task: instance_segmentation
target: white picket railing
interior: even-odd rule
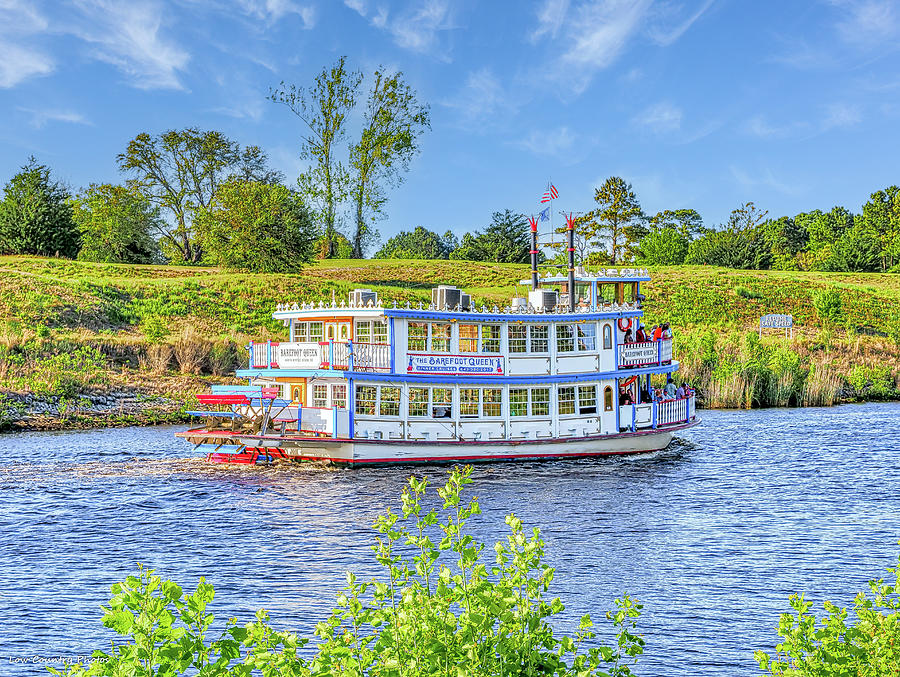
[[[355,371],[390,371],[390,344],[384,344],[349,342],[335,342],[334,347],[333,368],[340,369],[351,369]]]
[[[694,409],[694,396],[673,400],[667,400],[656,403],[657,407],[657,425],[667,425],[677,423],[688,422],[693,415]]]

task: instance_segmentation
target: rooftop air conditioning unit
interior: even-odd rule
[[[527,308],[527,300],[522,297],[513,297],[511,301],[511,306],[513,310],[518,310],[522,309]]]
[[[466,293],[460,293],[460,306],[461,310],[468,311],[471,307],[471,295]]]
[[[350,292],[349,297],[349,302],[351,307],[367,307],[371,301],[372,306],[377,305],[378,301],[377,293],[369,289],[355,289]]]
[[[558,302],[558,294],[555,290],[541,289],[529,291],[528,299],[531,306],[538,310],[550,311],[554,309]]]
[[[432,304],[438,309],[443,309],[447,308],[452,309],[460,305],[461,301],[461,292],[457,287],[442,285],[432,289]]]

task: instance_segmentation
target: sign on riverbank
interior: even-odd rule
[[[788,335],[789,330],[791,339],[793,336],[793,319],[792,315],[786,314],[768,314],[760,317],[759,331],[761,337],[763,329],[784,329],[786,338]]]

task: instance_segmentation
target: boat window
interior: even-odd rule
[[[388,344],[388,326],[385,322],[379,321],[372,321],[372,342],[378,344]]]
[[[573,386],[558,387],[558,411],[559,415],[575,414],[575,387]]]
[[[359,343],[367,343],[371,342],[371,321],[365,320],[367,321],[357,321],[355,325],[355,340]]]
[[[349,336],[349,324],[342,324],[340,327],[340,336],[342,341],[348,340]]]
[[[576,324],[577,340],[577,349],[580,351],[594,351],[596,348],[596,324],[592,323]]]
[[[400,415],[400,387],[388,386],[384,386],[380,388],[380,415],[395,417]]]
[[[327,328],[327,340],[332,341],[335,339],[335,327],[333,324],[329,324]]]
[[[310,322],[308,325],[308,340],[311,342],[321,342],[323,339],[323,322]]]
[[[327,385],[313,385],[313,407],[323,408],[327,408],[328,404],[328,389]]]
[[[331,399],[333,408],[347,408],[347,388],[346,384],[333,384],[332,386]]]
[[[428,326],[426,323],[410,322],[408,325],[408,350],[423,352],[426,350],[426,343]]]
[[[609,350],[607,349],[612,349],[612,335],[611,326],[608,324],[603,324],[603,348]]]
[[[292,341],[299,342],[307,342],[307,323],[303,322],[293,322],[293,328],[294,332],[293,334]]]
[[[540,388],[535,388],[531,390],[531,416],[550,416],[550,389],[545,387]]]
[[[528,415],[528,390],[524,388],[510,388],[509,393],[509,408],[511,417],[523,417]]]
[[[430,348],[431,352],[450,353],[451,324],[447,323],[431,323],[430,327],[431,337],[431,344]]]
[[[429,388],[409,388],[409,392],[408,413],[410,417],[418,417],[425,416],[428,414]]]
[[[482,413],[484,417],[500,417],[502,414],[502,394],[503,390],[499,388],[485,388],[483,391],[483,409]]]
[[[375,386],[368,386],[358,385],[356,388],[356,395],[355,410],[356,414],[374,416],[376,413],[376,402],[377,390]]]
[[[477,388],[460,388],[460,418],[476,418],[479,416],[480,404],[480,397],[481,391]]]
[[[509,349],[510,353],[523,353],[527,352],[526,337],[527,339],[527,327],[524,325],[510,325],[508,328],[508,333]]]
[[[575,334],[574,325],[568,324],[555,324],[556,333],[557,353],[572,352],[575,350]]]
[[[588,386],[578,386],[579,410],[579,414],[595,414],[597,411],[597,393],[596,386],[592,385]]]
[[[604,390],[604,411],[613,411],[613,394],[611,386],[606,386]]]
[[[478,325],[472,324],[459,324],[459,349],[461,353],[478,353]]]
[[[432,418],[452,418],[452,388],[432,388]]]
[[[549,325],[530,325],[530,353],[545,353],[549,352]]]
[[[500,333],[501,327],[498,325],[481,325],[481,337],[482,343],[481,348],[481,352],[486,353],[500,353],[501,349]]]
[[[607,283],[605,284],[598,284],[598,303],[612,304],[615,300],[615,283]]]

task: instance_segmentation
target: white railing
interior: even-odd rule
[[[340,369],[351,369],[355,371],[390,371],[390,355],[391,345],[385,344],[346,342],[335,342],[333,353],[333,368]]]
[[[663,339],[656,341],[649,341],[637,343],[622,343],[618,345],[618,357],[619,367],[631,367],[663,364],[671,361],[673,353],[672,339]]]
[[[694,406],[694,396],[673,400],[667,400],[656,403],[657,409],[657,426],[686,422],[693,416]]]
[[[695,396],[685,397],[685,398],[649,403],[626,405],[621,405],[619,411],[619,424],[621,429],[629,429],[633,431],[640,429],[651,428],[689,422],[695,418]]]

